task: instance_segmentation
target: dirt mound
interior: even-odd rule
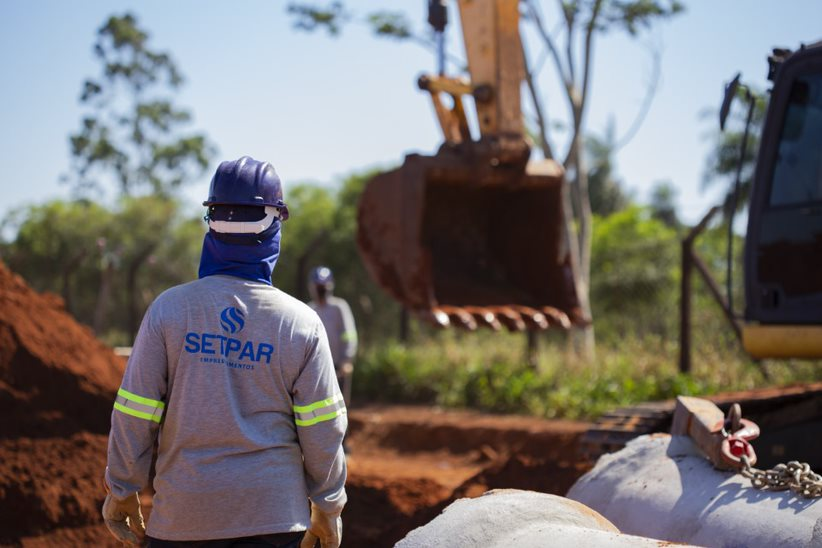
[[[64,310],[62,300],[54,295],[41,295],[29,288],[22,279],[0,262],[0,308],[3,312],[0,322],[0,412],[4,418],[0,425],[0,438],[25,436],[38,437],[58,436],[67,437],[76,432],[86,431],[104,434],[108,432],[111,406],[123,372],[123,362],[111,350],[96,339],[90,329],[78,323]]]
[[[101,524],[99,512],[104,496],[102,476],[105,465],[107,439],[105,435],[80,433],[65,439],[53,438],[22,438],[15,440],[0,440],[0,507],[4,508],[0,515],[0,544],[17,540],[22,536],[31,535],[58,528],[72,528],[89,524]]]
[[[52,295],[36,293],[0,262],[0,382],[0,509],[0,542],[19,542],[19,538],[61,527],[72,527],[99,522],[99,510],[102,500],[106,442],[112,403],[125,365],[111,350],[96,339],[90,329],[79,324],[65,311],[61,298]]]

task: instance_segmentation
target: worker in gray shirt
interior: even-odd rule
[[[323,548],[338,548],[342,529],[340,514],[345,504],[346,459],[341,446],[348,420],[322,323],[314,310],[271,285],[271,274],[279,256],[281,225],[288,217],[280,180],[271,164],[244,157],[218,166],[206,201],[209,230],[204,239],[198,280],[168,289],[156,298],[143,318],[112,412],[105,483],[108,492],[102,510],[105,523],[116,539],[132,545],[147,541],[151,547],[217,547],[253,545],[309,548],[319,540]],[[147,486],[154,442],[157,446],[153,507],[147,529],[143,525],[138,492]]]
[[[353,360],[356,354],[358,342],[355,322],[349,305],[345,300],[333,295],[334,285],[334,278],[333,273],[327,266],[318,266],[311,271],[309,282],[309,288],[312,299],[308,304],[319,316],[325,328],[329,343],[339,384],[342,390],[346,406],[350,406],[351,388],[353,372]]]

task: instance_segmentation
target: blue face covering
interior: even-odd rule
[[[217,233],[211,230],[205,235],[199,269],[199,278],[220,274],[238,277],[271,285],[271,276],[279,255],[281,234],[279,220],[275,220],[271,227],[259,234],[247,235],[230,235]]]

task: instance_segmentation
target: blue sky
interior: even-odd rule
[[[218,147],[218,160],[248,155],[272,161],[287,185],[309,181],[332,186],[349,173],[369,167],[398,164],[407,152],[433,153],[442,139],[428,100],[415,86],[418,74],[435,70],[434,54],[416,45],[375,39],[364,25],[353,23],[337,38],[293,31],[284,0],[245,0],[241,3],[194,0],[160,1],[85,0],[80,2],[5,0],[0,5],[0,63],[4,76],[0,92],[0,183],[3,191],[0,218],[13,209],[68,195],[68,189],[57,182],[69,165],[67,135],[78,128],[81,112],[77,101],[82,80],[98,73],[91,49],[97,29],[109,14],[131,11],[150,34],[153,48],[169,51],[188,80],[176,102],[195,113],[191,129],[206,132]],[[619,151],[616,161],[617,174],[639,201],[645,201],[654,182],[668,180],[677,188],[679,210],[686,221],[695,222],[716,199],[717,191],[705,192],[700,185],[724,84],[739,70],[745,82],[766,89],[767,56],[773,46],[795,47],[822,38],[822,3],[814,0],[691,0],[685,13],[634,40],[615,31],[597,41],[587,129],[601,134],[612,120],[618,136],[626,132],[642,101],[651,66],[645,47],[650,43],[660,51],[662,72],[651,110],[637,135]],[[402,10],[422,29],[425,18],[425,0],[382,1],[360,0],[348,3],[356,16],[385,5]],[[549,61],[543,69],[540,82],[550,113],[564,118],[565,106]],[[186,194],[195,205],[205,195],[210,173],[188,187]],[[449,46],[461,55],[456,26],[449,27]],[[450,16],[456,20],[456,6],[451,3]],[[538,57],[536,43],[529,49]]]

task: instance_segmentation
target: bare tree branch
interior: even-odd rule
[[[550,159],[554,158],[553,150],[549,141],[546,126],[546,121],[544,116],[540,99],[532,73],[529,69],[529,65],[527,51],[523,40],[520,41],[525,71],[525,78],[535,112],[540,141],[541,149],[545,158]]]
[[[582,141],[582,140],[575,137],[580,133],[588,94],[590,70],[592,63],[592,57],[593,39],[597,21],[602,8],[603,0],[596,0],[592,9],[591,16],[586,26],[583,51],[582,82],[579,91],[574,87],[574,93],[570,98],[572,107],[573,121],[573,129],[571,145],[566,155],[564,163],[567,166],[569,162],[578,161],[577,155]],[[573,160],[576,156],[577,160]]]
[[[580,101],[582,106],[586,103],[589,86],[589,77],[590,73],[594,33],[597,25],[597,21],[603,4],[603,0],[596,0],[592,10],[591,16],[586,27],[584,50],[583,72],[581,88],[581,97]]]
[[[573,53],[574,34],[575,24],[575,13],[570,11],[570,9],[562,0],[558,0],[560,10],[563,14],[566,25],[567,36],[566,45],[566,59],[570,81],[576,84],[576,78],[575,65]]]
[[[554,40],[546,30],[541,17],[532,0],[524,0],[527,6],[529,11],[528,15],[532,20],[539,34],[551,53],[557,70],[568,92],[572,86],[572,81],[568,75],[562,62]]]

